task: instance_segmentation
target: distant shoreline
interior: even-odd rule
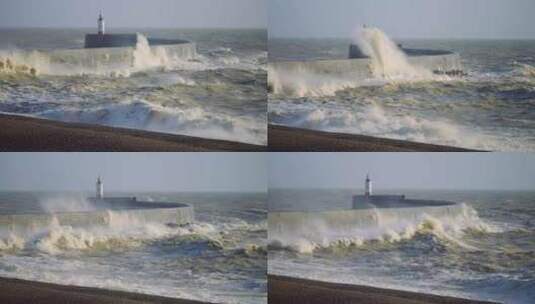
[[[0,114],[0,151],[9,152],[49,151],[62,152],[79,151],[94,152],[98,151],[107,152],[137,152],[141,151],[152,152],[199,152],[234,151],[238,152],[255,151],[265,151],[267,147],[256,145],[222,140],[210,139],[140,130],[79,123],[70,123],[18,115],[6,114]]]
[[[190,300],[148,295],[123,291],[116,291],[97,288],[83,287],[45,283],[17,279],[5,278],[0,278],[0,303],[13,304],[29,304],[33,303],[48,304],[59,304],[63,303],[78,304],[100,303],[105,304],[131,304],[152,303],[175,304],[203,304],[208,302],[202,302]]]
[[[327,304],[334,303],[338,304],[343,303],[398,304],[488,304],[493,302],[480,301],[435,295],[420,293],[356,285],[332,283],[272,275],[268,275],[268,285],[269,303],[278,304]]]
[[[320,131],[315,130],[291,127],[270,124],[268,127],[268,133],[269,151],[278,152],[295,152],[299,151],[306,152],[479,152],[474,150],[448,146],[414,142],[409,141],[383,138],[361,135]]]

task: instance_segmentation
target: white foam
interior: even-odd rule
[[[268,82],[275,94],[279,94],[296,97],[312,97],[331,96],[335,95],[337,91],[352,88],[367,84],[364,82],[339,75],[324,75],[311,72],[305,69],[289,70],[280,70],[272,67],[268,67]]]
[[[432,234],[452,244],[471,250],[478,250],[473,246],[461,241],[461,237],[466,229],[471,229],[489,232],[499,229],[484,222],[478,217],[477,213],[472,207],[462,206],[462,212],[453,214],[446,212],[440,216],[427,214],[424,210],[410,216],[404,215],[395,216],[394,211],[377,209],[373,210],[376,223],[363,223],[355,222],[350,225],[343,221],[322,220],[320,212],[316,218],[298,227],[293,225],[291,230],[281,230],[276,226],[285,225],[279,221],[285,221],[281,218],[275,218],[269,230],[269,246],[284,248],[303,253],[310,253],[321,248],[362,246],[371,241],[393,243],[412,238],[419,234]]]
[[[96,207],[84,197],[81,194],[80,196],[62,197],[53,197],[44,199],[39,202],[40,206],[45,213],[69,212],[92,211],[96,210]]]
[[[490,134],[476,128],[461,125],[455,121],[442,117],[427,117],[384,105],[370,98],[366,103],[356,105],[355,108],[341,105],[312,102],[305,104],[301,103],[297,104],[291,101],[270,102],[269,107],[270,115],[279,117],[275,122],[287,125],[324,131],[357,134],[435,144],[485,150],[508,151],[524,151],[532,149],[528,142],[513,137],[500,134]]]
[[[393,80],[426,79],[430,79],[433,75],[432,71],[424,68],[411,65],[408,60],[405,54],[384,32],[377,28],[369,27],[362,28],[358,31],[355,42],[356,42],[364,54],[371,58],[371,71],[375,77]]]
[[[225,113],[214,113],[201,107],[168,107],[139,99],[141,100],[128,100],[118,103],[99,105],[89,108],[80,109],[77,105],[50,110],[34,114],[40,117],[69,122],[81,122],[155,131],[167,133],[178,134],[250,143],[264,145],[267,141],[265,121],[247,116],[237,116]]]
[[[203,236],[208,238],[212,234],[218,231],[211,224],[200,222],[183,227],[171,227],[163,223],[145,220],[131,216],[127,212],[115,211],[107,211],[107,220],[100,225],[84,227],[74,227],[60,224],[55,217],[48,225],[7,231],[0,232],[0,250],[27,249],[35,249],[44,253],[55,255],[70,251],[91,250],[108,250],[141,246],[147,241],[177,236],[194,234]]]

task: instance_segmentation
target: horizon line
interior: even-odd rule
[[[183,27],[159,26],[136,27],[132,26],[118,26],[110,29],[172,29],[206,29],[210,30],[217,29],[222,29],[235,30],[239,29],[256,30],[267,30],[267,28],[257,27],[187,27],[189,26]],[[93,29],[96,27],[90,26],[82,26],[78,27],[68,26],[0,26],[0,31],[6,29]],[[110,28],[109,26],[106,32],[109,32]]]
[[[390,37],[391,39],[398,40],[535,40],[535,37]],[[298,37],[292,36],[276,36],[278,35],[273,36],[268,34],[268,40],[275,39],[319,39],[317,40],[324,39],[340,39],[353,40],[354,38],[346,36],[302,36]]]
[[[531,192],[535,192],[535,190],[531,188],[502,189],[476,188],[422,188],[400,187],[381,187],[380,189],[389,191],[392,190],[407,190],[430,191],[506,191],[510,192],[514,191]],[[269,187],[268,192],[271,190],[353,190],[357,191],[364,190],[364,187],[360,188],[344,187],[291,187]],[[377,193],[376,189],[373,191]]]

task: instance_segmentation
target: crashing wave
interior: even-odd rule
[[[354,222],[351,226],[342,221],[323,220],[320,214],[308,223],[295,227],[290,230],[283,230],[277,229],[279,225],[284,225],[278,221],[282,219],[275,219],[270,223],[269,246],[273,248],[284,249],[301,253],[311,253],[317,250],[329,248],[343,248],[360,247],[375,243],[394,243],[411,239],[418,235],[431,234],[448,243],[471,250],[476,250],[476,248],[462,241],[462,235],[467,231],[496,232],[497,228],[482,221],[473,208],[463,205],[460,213],[454,214],[447,212],[441,215],[430,215],[424,212],[412,214],[412,218],[405,215],[397,216],[390,214],[394,211],[383,211],[379,209],[374,209],[375,224]],[[341,212],[338,216],[346,216]]]
[[[432,71],[427,69],[410,64],[406,54],[399,48],[397,44],[388,37],[384,32],[377,28],[370,27],[361,29],[357,37],[356,42],[364,54],[370,57],[371,61],[370,66],[373,75],[376,77],[394,80],[395,79],[430,79],[433,75]]]
[[[252,117],[236,117],[230,114],[209,112],[201,107],[170,107],[142,100],[135,100],[105,105],[100,105],[90,108],[81,109],[76,105],[72,107],[64,107],[33,114],[40,117],[67,122],[79,122],[147,130],[168,133],[251,143],[261,145],[266,143],[265,126],[261,121]]]
[[[38,76],[40,73],[40,69],[38,69],[39,64],[37,64],[40,56],[38,52],[32,52],[25,58],[19,54],[12,52],[2,52],[0,55],[0,74],[6,74],[25,75]]]
[[[119,250],[123,248],[139,247],[148,242],[161,239],[190,235],[198,235],[209,240],[211,234],[218,232],[211,224],[199,222],[179,227],[171,226],[161,223],[145,221],[120,212],[108,211],[109,221],[104,225],[100,225],[84,227],[74,227],[60,224],[55,217],[48,225],[24,230],[6,231],[0,234],[0,251],[31,249],[50,254],[62,254],[69,251],[100,250]]]
[[[290,126],[332,132],[348,133],[403,140],[484,150],[515,151],[524,151],[532,149],[531,143],[512,136],[500,136],[500,134],[493,134],[477,128],[466,125],[444,117],[426,117],[422,115],[412,115],[408,112],[386,105],[371,99],[357,106],[351,107],[344,105],[327,104],[318,102],[300,103],[288,102],[284,101],[270,102],[269,107],[269,114],[271,122]]]

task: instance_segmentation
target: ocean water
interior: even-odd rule
[[[0,60],[5,63],[7,59],[20,68],[18,72],[9,71],[0,65],[0,112],[32,116],[69,122],[80,122],[220,139],[265,145],[267,141],[266,128],[266,103],[267,61],[266,30],[186,30],[164,29],[115,29],[114,32],[141,33],[143,37],[171,39],[184,39],[197,43],[197,56],[183,58],[169,55],[157,48],[149,48],[142,43],[137,45],[134,51],[134,60],[119,60],[108,65],[96,64],[96,68],[89,68],[85,65],[75,65],[49,64],[50,54],[57,50],[83,48],[85,34],[95,29],[0,29]],[[36,78],[32,74],[30,68],[35,68]],[[89,59],[80,58],[81,63]]]
[[[266,193],[261,193],[130,193],[122,196],[137,195],[138,199],[188,203],[194,206],[196,219],[195,223],[181,227],[168,226],[163,223],[136,221],[113,216],[108,226],[100,226],[77,228],[52,224],[24,234],[8,232],[5,228],[0,226],[0,276],[55,283],[120,290],[222,303],[267,303],[266,263],[267,253]],[[33,213],[83,210],[88,208],[85,194],[68,193],[3,192],[0,195],[0,214]]]
[[[382,52],[382,61],[391,63],[395,75],[375,75],[365,79],[326,77],[304,72],[291,78],[287,75],[276,75],[285,81],[291,82],[295,89],[288,91],[272,91],[269,95],[268,118],[270,123],[328,131],[358,134],[494,151],[535,151],[535,53],[535,41],[519,40],[404,40],[396,41],[409,48],[448,50],[460,54],[463,70],[469,74],[463,77],[452,77],[433,75],[428,71],[415,77],[414,69],[398,60],[400,55],[388,48],[392,41],[388,37],[374,40],[367,37],[375,52]],[[347,59],[350,39],[269,39],[269,61]],[[270,73],[268,82],[272,85],[276,79]]]
[[[457,216],[429,217],[412,220],[401,216],[372,227],[336,227],[315,225],[314,233],[307,234],[305,229],[274,233],[274,227],[269,227],[268,273],[334,282],[365,285],[516,304],[534,303],[535,294],[535,192],[457,191],[412,191],[385,191],[385,194],[406,194],[408,198],[446,200],[464,203],[463,212]],[[325,190],[310,190],[270,189],[268,200],[268,211],[317,211],[351,209],[351,198],[357,191],[339,189]],[[381,218],[381,211],[377,210],[378,217]]]

